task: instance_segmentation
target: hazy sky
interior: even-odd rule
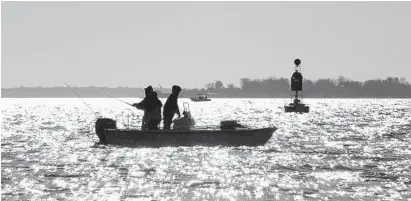
[[[392,76],[404,77],[411,82],[411,2],[1,2],[1,83],[2,87],[29,86],[64,86],[64,81],[76,86],[144,86],[148,85],[170,87],[174,84],[178,84],[185,88],[203,87],[207,83],[217,80],[238,85],[240,78],[290,77],[293,71],[293,60],[299,57],[302,61],[303,74],[305,78],[314,79],[329,77],[335,78],[340,75],[361,81],[368,79]]]

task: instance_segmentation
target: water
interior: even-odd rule
[[[302,115],[283,113],[283,106],[290,99],[214,99],[210,102],[190,103],[190,107],[198,125],[217,125],[221,119],[237,119],[252,126],[260,127],[274,125],[279,128],[266,145],[257,147],[198,147],[128,148],[117,146],[94,146],[98,140],[94,131],[94,123],[97,113],[118,120],[118,127],[139,127],[142,113],[114,99],[84,99],[89,107],[79,99],[2,99],[1,170],[1,194],[3,200],[198,200],[411,200],[411,100],[375,99],[307,99],[311,112]],[[122,99],[130,102],[134,99]]]

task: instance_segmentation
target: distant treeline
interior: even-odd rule
[[[321,79],[313,81],[308,79],[303,79],[303,91],[304,97],[313,98],[411,98],[411,85],[404,78],[390,77],[382,79],[367,80],[363,82],[358,81],[354,81],[344,77],[340,77],[336,79]],[[290,97],[290,80],[287,78],[277,78],[272,77],[265,79],[252,79],[244,78],[240,79],[240,87],[233,84],[224,85],[223,81],[217,81],[207,84],[204,88],[198,89],[185,89],[181,92],[180,97],[191,97],[195,96],[199,93],[206,94],[210,97],[231,98],[286,98]],[[77,97],[69,87],[52,87],[46,88],[38,87],[34,88],[21,87],[17,88],[2,89],[2,98],[55,97]],[[107,97],[105,94],[115,97],[132,97],[139,98],[144,96],[144,92],[143,88],[136,88],[120,87],[116,88],[96,87],[76,87],[75,90],[81,97]],[[162,93],[163,97],[167,97],[168,93]],[[163,89],[163,91],[170,92],[170,89]]]
[[[321,79],[313,81],[309,79],[303,79],[303,91],[304,97],[319,98],[402,98],[411,98],[411,85],[407,82],[405,78],[389,77],[385,79],[379,79],[367,80],[363,82],[351,80],[342,76],[337,79]],[[185,94],[194,95],[198,93],[213,93],[209,96],[224,97],[270,97],[277,98],[290,97],[290,79],[286,78],[277,78],[272,77],[265,79],[253,79],[244,78],[240,79],[240,86],[237,87],[232,84],[225,85],[220,81],[207,84],[203,89],[186,89]]]

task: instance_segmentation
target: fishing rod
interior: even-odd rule
[[[122,100],[111,96],[107,94],[105,94],[106,96],[117,100],[130,106],[135,107],[133,105]]]
[[[64,82],[73,92],[75,95],[76,93],[76,96],[90,109],[93,113],[97,113],[92,109],[91,108],[80,96],[74,89],[74,88],[71,87],[68,83]]]
[[[98,116],[97,113],[86,103],[74,89],[74,88],[71,87],[68,83],[64,82],[66,85],[68,87],[72,90],[74,94],[76,94],[77,97],[86,105],[95,116],[95,117],[100,118],[101,116],[100,112]],[[92,135],[91,137],[92,139],[94,135]]]

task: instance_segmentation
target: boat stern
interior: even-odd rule
[[[95,130],[96,134],[98,137],[100,141],[98,142],[101,143],[105,144],[107,143],[106,138],[104,132],[105,129],[117,129],[116,122],[115,120],[108,118],[98,118],[95,124]]]

